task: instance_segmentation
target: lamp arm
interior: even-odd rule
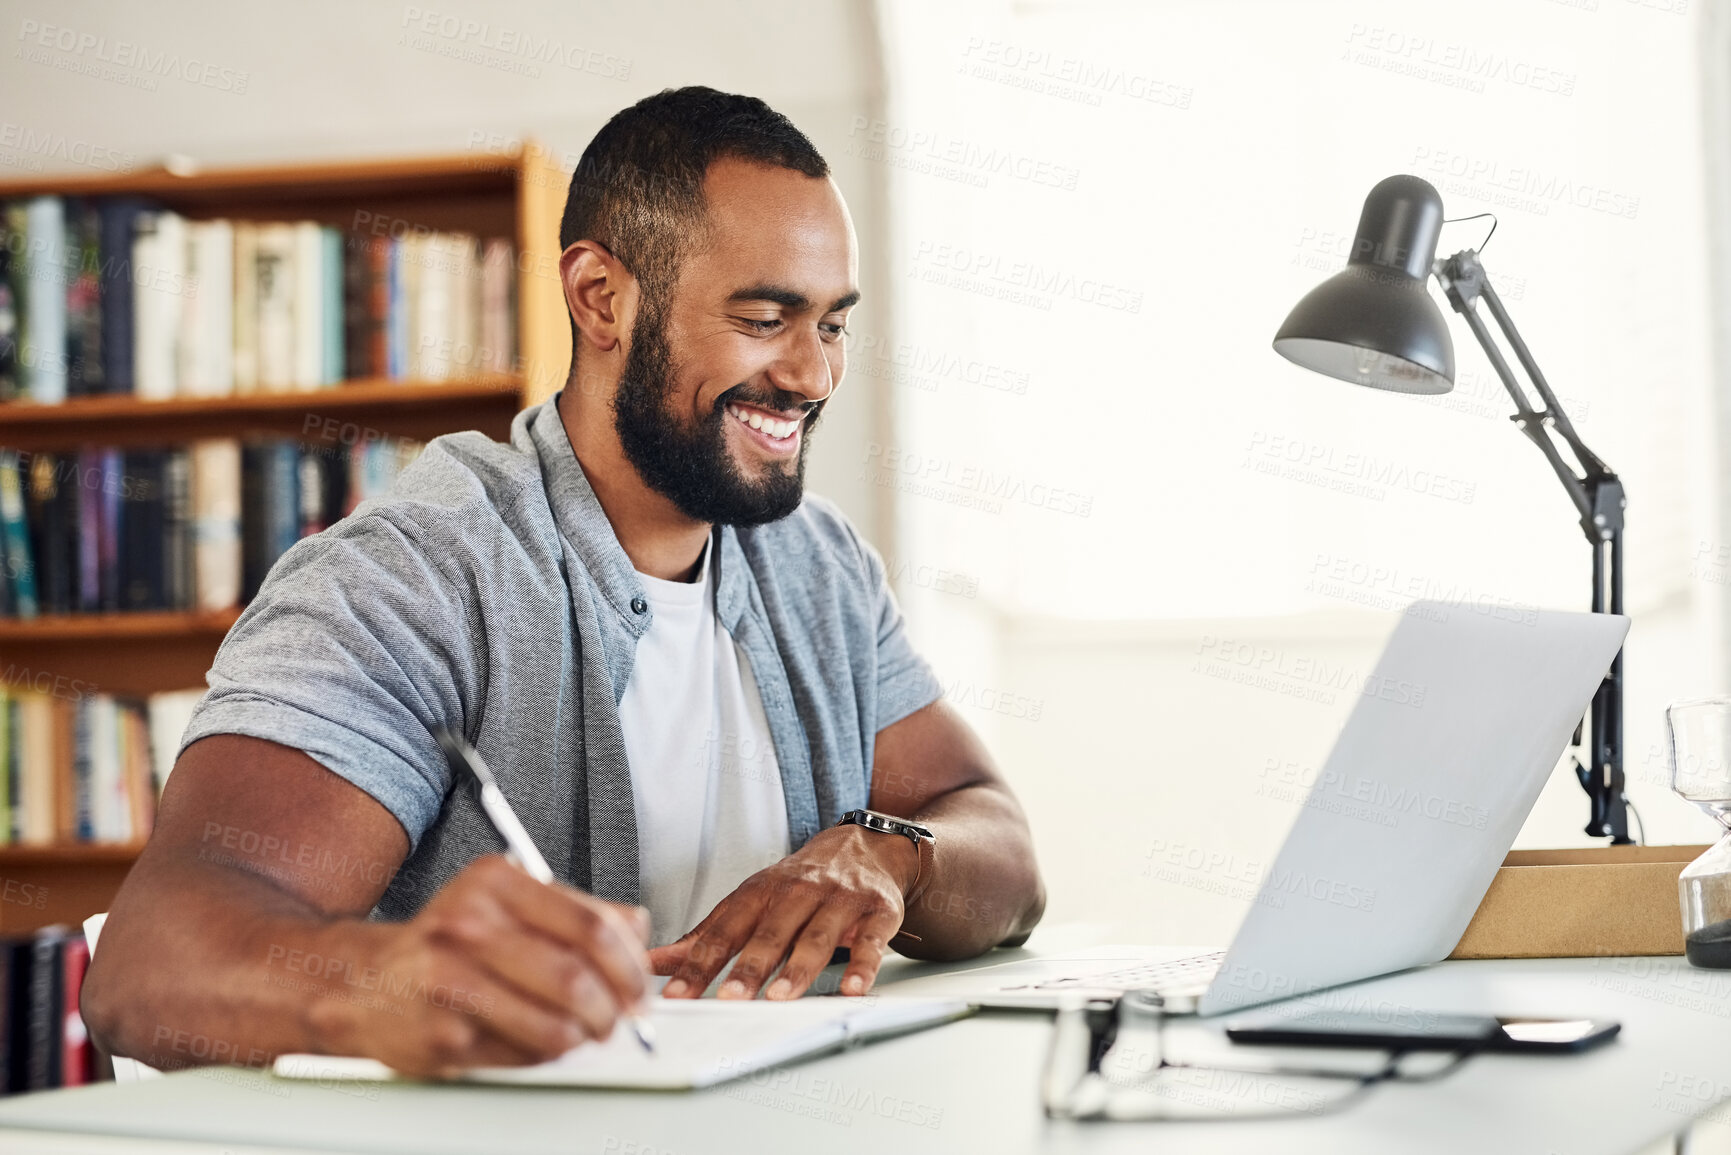
[[[1482,291],[1486,304],[1545,404],[1545,411],[1557,432],[1569,445],[1580,463],[1587,479],[1614,476],[1608,466],[1581,441],[1571,421],[1549,386],[1489,280],[1488,275],[1483,275]]]
[[[1597,547],[1623,528],[1624,491],[1616,474],[1584,444],[1507,313],[1475,251],[1467,249],[1441,262],[1434,271],[1454,309],[1462,315],[1518,410],[1511,419],[1542,452],[1577,509],[1584,534]],[[1534,409],[1475,306],[1481,297],[1540,396],[1543,409]],[[1581,467],[1580,477],[1561,455],[1551,435],[1552,431],[1567,444]]]
[[[1521,432],[1539,448],[1563,485],[1585,525],[1591,525],[1592,502],[1581,479],[1563,457],[1549,434],[1544,412],[1532,409],[1472,301],[1468,301],[1457,307],[1516,404],[1518,412],[1512,418]],[[1593,540],[1597,540],[1597,534],[1590,534]]]
[[[1623,570],[1622,539],[1626,499],[1621,481],[1609,467],[1582,442],[1497,295],[1475,251],[1466,250],[1438,263],[1433,270],[1454,309],[1463,316],[1516,406],[1512,420],[1543,453],[1580,513],[1580,524],[1594,550],[1592,610],[1623,613]],[[1577,752],[1576,775],[1591,801],[1591,817],[1585,829],[1589,835],[1611,837],[1614,844],[1629,844],[1623,751],[1623,656],[1620,649],[1593,698],[1589,742]],[[1543,409],[1533,408],[1475,306],[1481,297],[1541,398]],[[1581,476],[1564,460],[1551,434],[1553,430],[1570,448],[1582,470]],[[1577,729],[1574,745],[1581,747],[1581,731]]]

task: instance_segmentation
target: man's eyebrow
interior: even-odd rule
[[[809,310],[812,304],[810,298],[796,290],[770,284],[758,284],[739,289],[729,295],[729,303],[761,301],[773,303],[795,311]],[[843,295],[834,302],[827,311],[831,312],[850,307],[858,302],[861,294],[856,290]]]

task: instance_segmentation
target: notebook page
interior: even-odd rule
[[[809,998],[785,1002],[652,999],[649,1018],[656,1035],[656,1053],[646,1053],[623,1022],[608,1041],[585,1043],[557,1059],[535,1067],[476,1068],[463,1076],[466,1081],[526,1085],[652,1089],[675,1089],[708,1086],[840,1045],[849,1038],[936,1024],[966,1014],[968,1004],[954,1000],[875,998]],[[280,1056],[274,1070],[279,1076],[324,1081],[354,1079],[389,1080],[397,1077],[388,1067],[371,1060],[309,1055]]]

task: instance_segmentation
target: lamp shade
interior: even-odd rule
[[[1435,188],[1421,178],[1400,174],[1380,181],[1367,196],[1346,268],[1309,292],[1292,310],[1273,339],[1274,350],[1300,366],[1352,383],[1404,393],[1439,394],[1453,389],[1455,359],[1446,320],[1426,288],[1442,223],[1442,201]]]

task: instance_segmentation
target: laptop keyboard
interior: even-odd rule
[[[1191,989],[1204,986],[1212,980],[1219,968],[1225,952],[1221,951],[1173,960],[1138,964],[1118,970],[1081,976],[1069,976],[1046,980],[1027,989],[1057,991],[1069,989],[1170,991]]]

